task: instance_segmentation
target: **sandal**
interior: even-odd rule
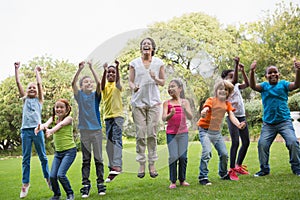
[[[154,165],[149,165],[149,171],[150,177],[155,178],[159,175],[158,174],[154,167]]]
[[[139,178],[143,178],[145,175],[145,165],[142,165],[141,163],[137,176]]]

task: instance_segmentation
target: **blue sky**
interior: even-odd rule
[[[122,1],[120,0],[110,0],[106,1],[96,0],[26,0],[7,0],[0,3],[0,25],[1,23],[0,52],[1,56],[0,63],[1,68],[0,81],[9,76],[14,76],[14,70],[13,63],[16,61],[26,64],[34,57],[39,56],[48,55],[55,59],[66,59],[73,63],[78,63],[86,58],[100,45],[114,36],[137,29],[142,29],[155,22],[160,21],[166,22],[174,17],[179,17],[185,13],[198,12],[203,12],[217,18],[222,24],[235,24],[255,21],[261,19],[264,15],[264,11],[270,10],[274,10],[276,4],[282,0],[222,0],[153,0],[149,1],[131,0]],[[299,5],[299,0],[284,0],[285,3],[292,2]]]

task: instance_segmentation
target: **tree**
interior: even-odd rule
[[[71,87],[71,81],[76,69],[75,65],[71,64],[66,61],[59,61],[57,60],[53,61],[49,56],[34,57],[33,60],[29,61],[28,65],[23,64],[20,70],[20,78],[24,89],[26,88],[29,82],[35,82],[34,66],[39,65],[44,67],[41,73],[44,96],[45,97],[43,105],[42,118],[43,122],[49,118],[52,114],[52,109],[55,101],[61,98],[65,98],[73,102],[73,95]],[[1,134],[0,139],[0,148],[6,150],[9,148],[15,148],[19,147],[21,143],[20,132],[22,117],[22,107],[23,103],[19,96],[14,77],[9,77],[0,84],[0,118],[1,122],[0,129]],[[76,111],[76,107],[74,106],[73,112]],[[76,132],[76,127],[74,124],[74,129]]]

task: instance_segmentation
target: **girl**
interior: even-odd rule
[[[19,72],[20,62],[14,62],[15,70],[15,76],[16,82],[20,96],[23,100],[22,124],[21,128],[22,150],[22,157],[23,155],[22,164],[22,181],[23,185],[20,194],[20,198],[24,198],[27,196],[30,185],[30,163],[32,147],[32,143],[34,143],[35,148],[40,160],[44,177],[49,186],[50,182],[49,177],[48,160],[46,155],[44,134],[43,131],[40,131],[35,134],[34,129],[37,125],[41,123],[41,116],[43,100],[43,94],[40,73],[41,67],[37,66],[35,69],[37,85],[33,82],[29,83],[26,92],[24,90],[20,82],[19,76]]]
[[[248,175],[249,173],[247,170],[246,166],[242,164],[244,160],[250,143],[248,126],[241,130],[236,127],[230,120],[229,117],[226,118],[231,138],[230,159],[230,166],[229,175],[232,180],[239,180],[237,174]],[[239,57],[234,57],[235,66],[235,70],[224,70],[221,75],[222,79],[230,81],[234,86],[233,92],[228,99],[236,110],[234,112],[235,117],[241,122],[246,120],[246,117],[244,105],[240,90],[247,88],[249,85],[249,81],[247,76],[244,70],[244,66],[239,63]],[[240,70],[243,76],[244,80],[243,84],[238,83],[238,70]],[[239,145],[240,137],[241,139],[242,145],[239,150],[238,154],[238,158],[236,160]]]
[[[66,174],[71,165],[74,161],[76,156],[76,147],[75,143],[73,139],[73,134],[72,117],[69,115],[71,111],[71,107],[68,101],[64,99],[59,99],[55,104],[52,117],[48,119],[46,123],[39,125],[35,130],[36,133],[41,130],[46,130],[46,136],[47,138],[53,135],[54,142],[55,148],[55,153],[50,174],[50,179],[52,188],[54,195],[50,200],[55,200],[60,199],[61,193],[58,182],[59,181],[62,185],[67,195],[67,200],[71,200],[75,198],[74,193],[72,189],[69,181]],[[48,127],[53,124],[53,127],[49,129]]]
[[[241,129],[242,129],[246,126],[245,122],[239,122],[237,118],[234,116],[233,111],[235,110],[227,99],[232,92],[234,87],[231,82],[225,80],[221,80],[215,84],[214,88],[215,96],[207,99],[203,106],[203,108],[201,111],[201,117],[198,122],[199,130],[199,137],[202,147],[202,154],[200,164],[199,183],[202,185],[211,185],[211,183],[208,179],[208,163],[211,157],[212,152],[211,143],[215,146],[219,156],[219,176],[224,180],[231,180],[227,172],[228,153],[227,152],[226,146],[220,131],[223,119],[226,112],[228,113],[229,118],[234,125]]]
[[[162,120],[167,122],[167,131],[166,129],[167,137],[167,141],[169,153],[169,167],[170,179],[171,183],[169,187],[171,189],[176,188],[177,172],[177,161],[179,165],[178,170],[178,178],[181,186],[189,186],[189,183],[185,182],[186,176],[187,157],[188,139],[188,129],[186,123],[186,119],[187,117],[190,121],[193,117],[190,106],[189,101],[185,99],[184,91],[182,81],[174,79],[169,83],[168,92],[171,97],[171,99],[164,102],[163,105],[163,109]]]

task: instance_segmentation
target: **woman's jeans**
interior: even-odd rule
[[[30,164],[32,149],[32,143],[34,143],[35,149],[39,157],[41,164],[44,177],[44,178],[49,179],[49,175],[48,160],[46,155],[45,144],[44,133],[43,131],[39,131],[37,135],[35,135],[34,130],[34,128],[29,128],[25,129],[21,129],[22,149],[22,153],[23,157],[22,162],[22,184],[26,184],[30,182]]]
[[[199,137],[202,147],[202,154],[200,162],[200,169],[199,180],[206,179],[208,178],[208,171],[209,173],[208,166],[209,160],[211,159],[212,155],[212,148],[211,144],[213,144],[217,151],[219,156],[219,175],[220,177],[224,177],[227,173],[228,154],[227,151],[225,143],[223,137],[219,131],[213,131],[205,129],[204,129],[200,127],[199,130]]]
[[[169,153],[169,162],[170,182],[175,183],[177,179],[177,162],[178,164],[178,178],[180,182],[183,182],[186,178],[187,157],[188,139],[188,133],[183,133],[179,134],[167,134],[167,142]]]
[[[291,120],[287,120],[285,121],[275,125],[267,124],[268,123],[263,123],[260,136],[258,143],[258,153],[261,171],[268,173],[270,173],[269,158],[270,151],[270,147],[271,145],[278,133],[284,138],[286,146],[289,151],[290,161],[292,171],[296,174],[300,174],[300,152],[299,143],[295,134],[294,128]]]
[[[59,181],[63,187],[67,195],[72,194],[74,193],[72,189],[69,181],[66,175],[69,169],[74,161],[76,157],[76,153],[77,153],[76,147],[73,148],[68,150],[67,150],[59,152],[55,152],[54,159],[53,159],[51,171],[50,176],[51,185],[55,196],[61,196],[61,193],[58,181],[59,179]]]

